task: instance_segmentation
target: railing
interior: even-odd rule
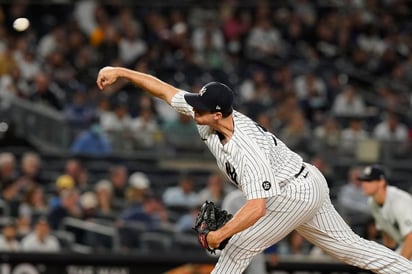
[[[83,253],[89,253],[93,250],[91,247],[90,243],[98,243],[105,246],[106,249],[119,250],[119,238],[118,231],[114,225],[108,225],[100,224],[94,221],[82,220],[70,217],[65,217],[60,226],[59,230],[73,233],[75,236],[75,241],[73,244],[73,250]]]
[[[72,139],[73,135],[72,131],[66,121],[64,115],[60,112],[50,108],[41,104],[37,104],[17,98],[8,98],[9,102],[9,106],[7,111],[7,115],[15,125],[16,129],[16,134],[20,136],[24,136],[35,144],[45,149],[46,151],[55,150],[59,151],[68,148]]]

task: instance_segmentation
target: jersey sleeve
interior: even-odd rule
[[[278,195],[280,191],[278,183],[274,180],[273,176],[269,175],[270,169],[266,172],[262,166],[256,169],[256,165],[252,165],[254,166],[249,165],[245,170],[245,172],[248,172],[248,176],[242,176],[241,187],[246,196],[247,200],[255,199],[266,198],[272,197]]]
[[[177,93],[176,93],[174,97],[172,98],[171,105],[175,110],[182,114],[194,117],[194,114],[192,106],[189,105],[186,101],[184,97],[184,94],[188,93],[187,91],[181,90]]]
[[[184,115],[191,116],[193,119],[194,115],[193,108],[186,101],[184,97],[184,94],[188,93],[187,91],[181,90],[177,93],[176,93],[174,97],[172,98],[171,105],[176,111]],[[198,130],[200,135],[203,139],[207,137],[207,136],[210,132],[210,127],[203,125],[197,125]]]
[[[403,196],[399,197],[397,197],[397,199],[394,205],[394,212],[397,223],[399,227],[399,230],[402,236],[403,237],[412,232],[412,211],[410,210],[405,210],[405,208],[409,207],[412,203],[412,199],[407,198]]]

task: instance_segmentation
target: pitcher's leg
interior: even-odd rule
[[[228,273],[235,274],[239,274],[243,273],[252,260],[257,254],[261,253],[268,247],[284,238],[287,235],[294,229],[294,226],[286,227],[280,222],[278,227],[275,222],[276,218],[270,217],[265,217],[260,220],[252,227],[234,235],[222,252],[216,265],[211,274],[224,274]],[[261,227],[267,227],[263,230],[254,228],[254,226]],[[282,219],[283,214],[279,214],[279,219]]]
[[[331,203],[328,198],[322,207],[312,220],[304,224],[296,230],[309,241],[316,245],[332,256],[349,264],[381,274],[399,274],[412,273],[412,263],[407,260],[403,257],[389,249],[375,242],[364,239],[354,233],[337,212]]]
[[[212,274],[239,274],[243,272],[255,255],[262,252],[270,246],[276,243],[285,237],[293,230],[309,220],[311,220],[323,203],[325,195],[313,179],[308,176],[308,180],[292,183],[286,187],[282,193],[275,197],[268,198],[267,203],[267,214],[251,227],[239,233],[235,234],[221,254]]]

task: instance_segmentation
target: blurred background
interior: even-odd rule
[[[80,264],[77,254],[94,256],[97,265],[118,254],[141,257],[166,254],[164,265],[190,262],[186,254],[196,255],[194,260],[214,261],[199,246],[191,228],[199,204],[208,199],[220,204],[232,188],[217,170],[213,157],[198,137],[196,127],[192,120],[178,114],[165,103],[149,96],[142,90],[126,82],[121,81],[101,92],[95,84],[98,71],[104,66],[122,66],[149,73],[184,90],[197,91],[208,81],[221,81],[232,87],[236,95],[236,109],[250,116],[281,139],[307,161],[317,166],[327,177],[333,204],[357,233],[372,240],[381,241],[370,217],[357,177],[363,165],[380,162],[385,168],[390,183],[410,192],[412,188],[411,142],[412,138],[412,34],[412,2],[405,0],[307,0],[267,1],[261,0],[185,1],[132,1],[2,0],[0,5],[0,202],[2,235],[0,249],[17,257],[5,271],[26,260],[24,253],[48,252],[56,255],[49,264],[57,266],[62,253]],[[266,252],[268,269],[286,268],[290,260],[319,262],[331,259],[295,234]],[[14,19],[26,17],[31,22],[27,30],[19,31],[13,28]],[[171,252],[184,254],[171,259]],[[33,257],[40,261],[45,257]]]

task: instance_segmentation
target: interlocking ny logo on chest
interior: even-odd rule
[[[237,185],[238,185],[237,176],[236,170],[235,169],[229,162],[225,162],[225,164],[226,172],[232,181]]]

